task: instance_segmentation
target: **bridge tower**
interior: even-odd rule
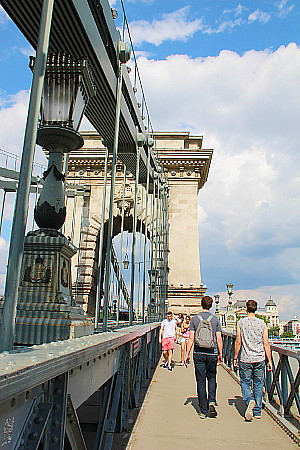
[[[168,297],[169,309],[176,313],[182,312],[189,314],[195,314],[199,312],[200,301],[206,290],[206,286],[202,283],[200,267],[199,234],[198,201],[198,193],[207,180],[213,151],[202,149],[203,136],[192,136],[189,132],[157,132],[155,135],[157,154],[166,176],[170,187],[169,210],[169,256]]]
[[[207,180],[213,150],[202,150],[202,136],[191,136],[189,132],[159,133],[155,134],[157,156],[167,178],[170,189],[169,208],[169,266],[168,298],[169,308],[175,313],[182,312],[193,314],[198,313],[200,300],[207,288],[201,282],[199,251],[198,222],[198,192]],[[104,161],[105,149],[98,133],[94,132],[82,133],[85,143],[83,148],[70,154],[68,166],[68,182],[77,185],[82,185],[82,191],[70,192],[67,204],[67,218],[64,232],[80,250],[74,259],[72,279],[76,280],[73,286],[76,300],[89,314],[94,312],[97,278],[99,234],[101,227],[100,215],[103,198]],[[113,235],[120,233],[121,218],[118,208],[119,199],[118,195],[124,179],[123,165],[121,161],[117,168],[117,172]],[[141,201],[142,193],[138,197],[138,230],[149,236],[150,213],[145,220],[145,210]],[[124,231],[132,232],[132,199],[128,195],[128,213],[124,223]],[[134,177],[128,172],[126,189],[134,188]],[[105,216],[109,216],[107,210]]]

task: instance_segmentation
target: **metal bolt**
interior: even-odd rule
[[[52,436],[51,439],[51,443],[56,444],[58,442],[58,438],[56,436]]]
[[[57,395],[61,394],[62,390],[60,388],[56,388],[54,392],[55,395]]]
[[[37,439],[38,435],[38,433],[37,432],[33,432],[29,434],[29,438],[30,440],[34,440]]]
[[[38,416],[34,419],[34,423],[37,424],[39,424],[43,422],[43,417],[39,416]]]
[[[55,411],[59,411],[61,408],[61,406],[59,404],[55,404],[53,407],[53,408]]]
[[[59,422],[58,420],[53,420],[52,423],[53,428],[54,427],[58,427],[60,423]]]

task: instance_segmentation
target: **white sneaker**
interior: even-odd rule
[[[255,405],[255,401],[253,400],[252,399],[249,403],[245,413],[245,420],[248,421],[252,421],[253,417],[253,409]]]

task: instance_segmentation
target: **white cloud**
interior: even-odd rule
[[[292,4],[288,5],[289,1],[290,0],[282,0],[277,3],[277,6],[278,10],[277,15],[280,17],[284,17],[288,15],[295,7],[295,4]]]
[[[12,153],[16,155],[21,155],[23,146],[24,133],[28,108],[29,92],[24,90],[12,95],[4,95],[0,96],[0,132],[1,140],[0,145],[2,150]],[[35,160],[40,163],[45,164],[46,160],[44,154],[41,149],[37,146]]]
[[[244,12],[248,10],[248,8],[240,4],[239,3],[235,9],[227,9],[223,11],[223,14],[229,14],[233,13],[235,17],[242,15]]]
[[[233,52],[224,50],[217,57],[197,58],[193,59],[185,55],[173,55],[164,60],[157,61],[144,58],[139,58],[139,66],[154,128],[161,130],[188,130],[192,133],[204,135],[204,148],[214,148],[214,155],[207,184],[200,192],[201,217],[200,228],[203,281],[211,291],[216,290],[219,283],[234,282],[237,286],[251,289],[274,285],[281,286],[298,284],[300,267],[300,237],[299,233],[300,211],[299,143],[300,135],[298,120],[300,113],[300,99],[298,93],[300,66],[300,49],[293,43],[273,51],[250,51],[241,56]]]
[[[225,31],[230,30],[238,26],[240,26],[245,22],[240,18],[233,20],[227,20],[220,23],[216,28],[210,27],[206,27],[203,31],[204,34],[208,34],[221,33]]]
[[[162,14],[162,19],[149,21],[144,20],[134,21],[129,24],[131,34],[133,42],[138,45],[144,42],[148,42],[157,46],[165,41],[186,40],[199,30],[203,28],[202,23],[200,19],[196,19],[192,21],[188,20],[189,7],[187,6],[168,14]]]
[[[29,47],[22,47],[17,50],[22,54],[27,57],[34,55],[35,55],[35,51],[32,46],[27,46]]]
[[[253,22],[258,21],[258,22],[267,23],[271,18],[271,17],[270,13],[261,11],[260,9],[256,9],[255,11],[251,13],[248,17],[249,22]]]

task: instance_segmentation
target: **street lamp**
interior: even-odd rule
[[[231,307],[232,303],[232,302],[231,298],[233,294],[233,288],[234,284],[230,283],[228,284],[227,285],[227,291],[229,298],[228,302],[228,306]]]
[[[124,269],[128,269],[129,265],[129,261],[127,253],[126,253],[123,261]]]
[[[216,307],[215,312],[216,315],[220,314],[219,313],[219,307],[220,295],[218,294],[216,294],[214,295]]]
[[[96,93],[91,72],[87,60],[77,58],[64,52],[56,52],[48,55],[41,107],[41,117],[37,135],[37,144],[49,151],[48,167],[44,174],[44,186],[34,212],[35,221],[40,228],[49,228],[59,230],[65,221],[66,213],[64,198],[64,184],[65,176],[62,171],[63,156],[71,151],[77,150],[83,146],[84,142],[82,137],[77,131],[79,127],[86,107],[90,97]],[[30,59],[30,68],[34,71],[34,58]]]
[[[78,131],[84,112],[90,98],[95,92],[91,71],[86,60],[77,58],[64,52],[48,54],[42,99],[40,120],[37,135],[37,143],[48,151],[48,167],[43,175],[44,183],[42,191],[34,211],[34,217],[39,229],[29,232],[25,238],[23,258],[22,277],[19,288],[19,305],[30,305],[32,315],[22,327],[21,337],[17,337],[17,342],[28,345],[68,339],[73,335],[78,337],[92,333],[94,326],[81,307],[74,304],[72,296],[71,259],[78,249],[59,231],[65,221],[66,214],[64,184],[65,176],[62,172],[64,155],[82,147],[84,142]],[[34,71],[35,61],[33,57],[30,62],[30,68]]]

